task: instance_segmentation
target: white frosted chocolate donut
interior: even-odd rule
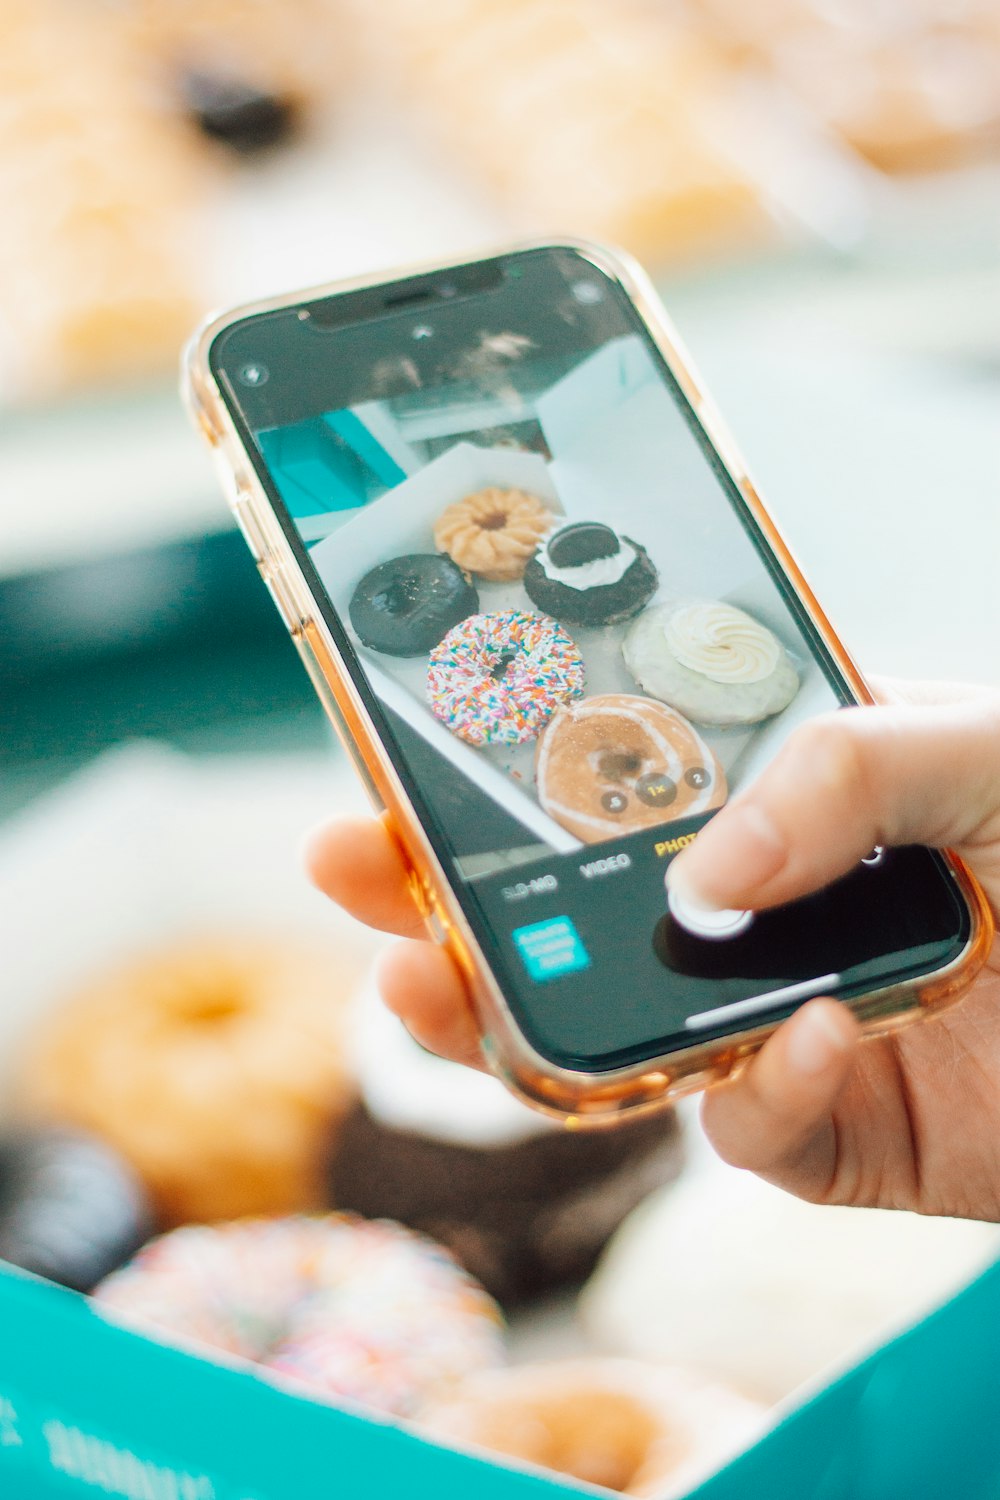
[[[658,1500],[685,1493],[759,1435],[764,1425],[764,1408],[690,1370],[617,1359],[584,1358],[487,1372],[466,1382],[456,1397],[421,1412],[420,1422],[434,1437],[465,1447],[482,1448],[628,1495],[654,1497]]]
[[[726,776],[712,751],[685,717],[650,698],[610,693],[589,698],[558,710],[539,741],[536,763],[537,794],[544,810],[561,825],[586,843],[595,843],[716,809],[727,800]]]
[[[624,1121],[614,1130],[571,1131],[516,1099],[498,1079],[426,1052],[384,1005],[372,980],[352,1009],[350,1057],[360,1095],[334,1134],[329,1177],[331,1202],[372,1219],[392,1219],[427,1234],[448,1248],[506,1309],[585,1281],[615,1228],[651,1191],[677,1176],[683,1156],[678,1125],[671,1111]]]
[[[771,630],[742,610],[721,601],[689,600],[664,601],[643,612],[628,630],[622,648],[626,666],[642,689],[697,722],[718,727],[755,724],[782,711],[794,699],[800,680],[785,648]]]

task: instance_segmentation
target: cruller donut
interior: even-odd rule
[[[438,519],[434,529],[435,545],[461,567],[489,581],[508,582],[522,578],[526,564],[540,541],[552,527],[555,519],[552,512],[537,498],[519,489],[489,487],[469,495],[447,508]]]
[[[47,1019],[33,1039],[15,1084],[15,1103],[22,1117],[83,1128],[114,1146],[135,1169],[152,1195],[159,1225],[318,1208],[324,1205],[323,1169],[332,1130],[349,1104],[343,1030],[347,994],[356,970],[349,956],[305,943],[272,942],[244,935],[186,941],[145,955],[101,976]]]

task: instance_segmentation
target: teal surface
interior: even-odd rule
[[[219,1367],[106,1324],[79,1295],[16,1275],[0,1274],[0,1497],[4,1500],[84,1500],[87,1495],[123,1496],[131,1500],[363,1500],[400,1496],[410,1500],[439,1500],[450,1495],[486,1500],[557,1500],[572,1492],[533,1475],[518,1474],[424,1443],[394,1425],[377,1423],[284,1393],[249,1373]]]
[[[125,1496],[129,1500],[379,1500],[383,1496],[422,1500],[558,1500],[580,1491],[433,1447],[392,1425],[372,1422],[280,1392],[248,1373],[220,1368],[106,1325],[79,1296],[19,1276],[0,1274],[0,1495],[5,1500],[70,1500],[90,1494]],[[883,1348],[787,1419],[748,1453],[697,1491],[696,1500],[975,1500],[1000,1497],[1000,1265],[915,1329]]]

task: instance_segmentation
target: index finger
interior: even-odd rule
[[[1000,897],[1000,698],[990,695],[934,707],[849,708],[799,727],[761,777],[718,813],[669,867],[668,884],[697,906],[763,909],[800,897],[847,873],[872,847],[917,844],[953,848],[967,856],[995,905]]]
[[[309,838],[304,852],[308,872],[314,884],[344,910],[368,926],[405,937],[425,937],[424,925],[409,886],[409,871],[399,847],[384,819],[350,818],[335,821],[316,830]]]

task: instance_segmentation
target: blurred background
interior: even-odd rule
[[[623,244],[645,263],[820,598],[866,669],[915,675],[1000,680],[998,396],[1000,392],[1000,11],[993,0],[379,0],[0,0],[0,723],[0,858],[7,993],[0,1031],[8,1104],[16,1100],[34,1027],[97,971],[194,932],[304,936],[352,956],[339,982],[346,996],[375,946],[329,912],[299,874],[298,839],[311,822],[361,800],[179,404],[175,378],[182,341],[211,308],[288,288],[469,253],[515,236],[580,234]]]
[[[623,243],[653,269],[680,329],[835,620],[869,667],[919,674],[994,676],[992,570],[999,525],[993,421],[1000,359],[1000,18],[987,0],[624,0],[616,7],[564,0],[386,0],[376,8],[345,0],[5,0],[0,195],[4,216],[0,318],[0,648],[4,681],[3,807],[11,811],[113,742],[150,735],[195,751],[310,749],[326,743],[318,712],[230,526],[205,458],[179,410],[174,379],[181,341],[210,307],[434,255],[456,257],[509,236],[573,232]]]
[[[3,808],[11,810],[120,739],[155,737],[194,751],[312,749],[326,743],[318,712],[231,528],[205,458],[174,394],[178,349],[195,322],[216,305],[427,257],[460,256],[510,236],[569,232],[609,239],[635,252],[655,274],[674,317],[833,618],[870,668],[936,675],[995,676],[992,572],[1000,518],[993,416],[1000,369],[1000,16],[989,0],[627,0],[612,8],[585,0],[386,0],[376,8],[346,0],[3,0],[0,202],[4,215],[0,317],[0,648],[4,681]]]

